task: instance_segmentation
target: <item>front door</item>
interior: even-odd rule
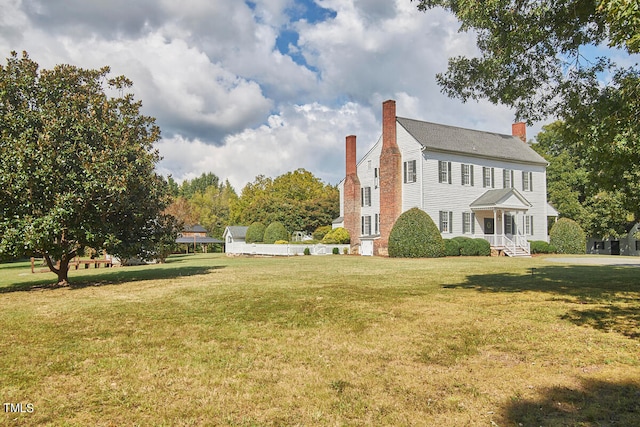
[[[495,234],[495,225],[494,218],[484,218],[484,233],[487,234],[491,234],[491,235]]]
[[[620,242],[618,241],[611,241],[611,255],[620,255]]]

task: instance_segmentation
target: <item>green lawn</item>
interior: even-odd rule
[[[449,258],[433,260],[408,260],[347,256],[272,258],[230,258],[212,254],[173,256],[166,265],[71,271],[72,288],[47,287],[56,277],[50,273],[31,274],[29,263],[0,264],[0,395],[3,403],[33,405],[33,412],[6,412],[6,404],[0,416],[1,425],[164,425],[168,426],[209,425],[256,426],[269,425],[579,426],[640,426],[640,267],[573,266],[550,262],[547,258]]]

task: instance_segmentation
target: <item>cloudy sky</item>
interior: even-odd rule
[[[156,117],[163,134],[157,146],[163,158],[157,169],[165,176],[170,174],[178,181],[210,172],[230,181],[238,192],[259,173],[272,177],[303,167],[329,184],[337,184],[344,175],[344,143],[346,135],[357,134],[360,157],[371,147],[381,133],[381,103],[387,99],[396,99],[398,115],[427,121],[510,134],[514,114],[510,109],[485,103],[467,103],[444,97],[435,83],[435,74],[445,70],[449,56],[475,54],[474,36],[457,32],[458,24],[449,14],[437,9],[424,14],[409,0],[0,0],[0,51],[5,59],[11,51],[26,51],[44,69],[63,62],[91,69],[109,65],[113,75],[123,74],[133,80],[135,96],[143,102],[145,114]],[[539,129],[528,129],[530,139]]]

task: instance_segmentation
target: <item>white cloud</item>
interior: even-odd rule
[[[302,166],[328,182],[337,183],[344,175],[344,136],[355,133],[362,156],[380,135],[381,102],[387,99],[396,99],[399,116],[508,133],[513,115],[508,109],[484,103],[461,104],[442,95],[435,82],[435,73],[444,71],[449,56],[475,53],[474,35],[457,33],[458,23],[442,9],[419,13],[413,3],[406,0],[316,0],[317,5],[335,11],[335,17],[313,23],[304,20],[290,21],[290,16],[305,8],[294,0],[256,0],[250,3],[218,0],[154,1],[141,0],[135,8],[122,0],[114,0],[121,9],[102,14],[105,6],[79,0],[0,0],[0,48],[5,52],[26,50],[45,69],[59,63],[70,63],[91,69],[110,64],[113,74],[123,74],[133,80],[135,95],[144,102],[144,112],[156,117],[164,136],[158,146],[165,158],[158,167],[178,179],[190,178],[210,171],[230,180],[238,190],[258,174],[275,176]],[[277,37],[282,29],[299,32],[298,44],[291,52],[305,56],[311,70],[275,49]]]
[[[160,165],[161,172],[172,172],[177,180],[189,179],[211,170],[223,179],[227,178],[238,191],[248,182],[253,181],[256,175],[277,176],[298,168],[305,168],[328,183],[335,184],[344,176],[344,152],[345,136],[359,133],[359,151],[364,154],[379,131],[374,113],[352,102],[335,109],[314,103],[301,105],[285,106],[280,114],[269,117],[266,124],[227,136],[222,146],[213,146],[198,140],[188,140],[181,138],[164,139],[157,147],[164,158]]]

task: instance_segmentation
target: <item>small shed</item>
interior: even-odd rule
[[[223,239],[226,244],[241,243],[245,243],[247,228],[248,230],[248,226],[227,226],[223,234]]]

